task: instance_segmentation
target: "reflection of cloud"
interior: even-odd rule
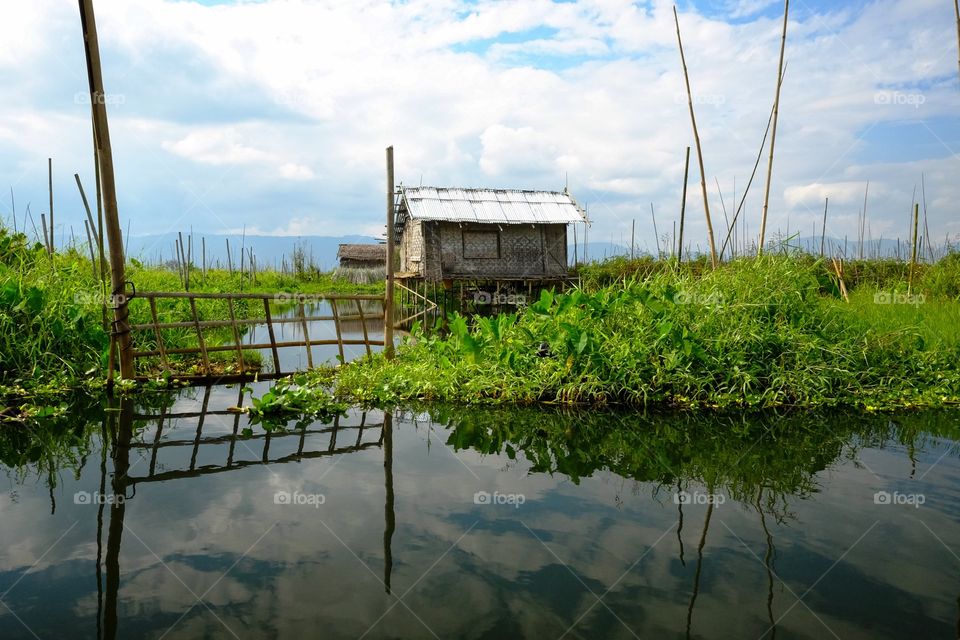
[[[534,474],[521,451],[516,459],[448,448],[446,428],[415,429],[410,420],[397,420],[394,429],[394,480],[397,529],[393,538],[393,588],[404,600],[441,638],[486,632],[513,637],[559,636],[596,598],[610,590],[574,630],[583,637],[631,637],[604,604],[640,637],[672,637],[684,628],[697,561],[696,548],[705,522],[705,506],[684,507],[685,568],[679,564],[676,531],[678,508],[667,496],[658,503],[650,482],[624,486],[624,478],[600,471],[574,485],[562,474]],[[230,627],[262,637],[297,637],[314,633],[320,620],[333,635],[357,637],[395,601],[383,588],[384,451],[377,448],[357,453],[140,486],[127,507],[122,553],[121,619],[134,627],[167,626],[196,601],[181,581],[199,595],[223,577],[205,600]],[[841,637],[856,637],[867,617],[891,636],[908,636],[906,625],[936,624],[954,614],[954,557],[915,519],[919,517],[950,546],[960,537],[956,516],[960,470],[956,457],[930,445],[915,454],[926,485],[910,486],[910,459],[903,445],[859,451],[868,471],[840,455],[817,479],[821,489],[807,498],[787,497],[796,519],[783,524],[766,517],[776,547],[775,568],[791,589],[774,582],[774,610],[782,612],[823,575],[804,601]],[[95,628],[95,509],[64,504],[51,518],[46,488],[31,482],[20,486],[21,504],[1,498],[0,538],[11,543],[0,557],[0,583],[9,581],[38,559],[68,524],[78,519],[77,535],[65,540],[13,593],[12,604],[29,619],[41,619],[51,584],[82,621]],[[695,635],[717,635],[716,620],[724,620],[731,637],[757,637],[766,627],[766,538],[754,507],[729,501],[714,511],[704,550],[700,591],[692,621]],[[429,633],[403,606],[396,606],[370,636],[421,637]],[[877,489],[924,490],[931,498],[922,511],[875,506],[872,496]],[[319,510],[276,505],[272,496],[278,488],[322,489],[328,500]],[[177,627],[175,636],[215,635],[222,627],[206,608],[198,605]],[[779,625],[785,635],[821,637],[824,627],[799,604]],[[478,490],[524,493],[528,499],[520,509],[473,505],[472,494]],[[77,482],[67,473],[62,478],[64,495],[99,485],[97,464],[87,464]],[[165,438],[191,440],[197,422],[187,420],[165,425]],[[296,449],[296,436],[272,440],[271,456]],[[235,389],[216,391],[211,407],[236,403]],[[164,455],[171,466],[190,461],[192,446]],[[200,452],[201,463],[223,462],[224,448]],[[196,408],[196,392],[186,392],[177,409]],[[310,436],[306,448],[324,450],[329,440]],[[340,432],[337,446],[350,445],[357,432]],[[244,453],[244,459],[257,459],[262,441]],[[169,565],[172,575],[137,537]],[[225,433],[224,425],[207,422],[216,433]],[[359,424],[355,413],[342,423]],[[856,542],[879,519],[876,529]],[[0,633],[9,618],[0,617]]]

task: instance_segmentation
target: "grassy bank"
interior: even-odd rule
[[[29,242],[23,234],[13,234],[0,226],[0,397],[46,395],[81,386],[96,387],[103,384],[107,365],[109,338],[104,312],[107,293],[98,281],[89,258],[75,249],[64,250],[49,256],[41,244]],[[382,290],[382,283],[361,285],[335,278],[330,273],[306,272],[297,276],[267,270],[257,273],[255,278],[224,270],[208,270],[204,277],[195,271],[191,284],[191,291],[226,292],[375,293]],[[127,270],[127,279],[140,291],[182,291],[179,274],[168,269],[145,266],[132,259]],[[172,300],[159,306],[160,322],[182,321],[190,316],[187,300]],[[226,305],[220,301],[199,300],[198,313],[203,319],[224,320],[229,318]],[[191,331],[165,333],[164,338],[170,348],[192,345],[196,338]],[[150,321],[149,306],[133,302],[130,306],[130,322],[145,323]],[[245,316],[244,301],[237,301],[237,317]],[[141,346],[149,349],[152,336],[145,336]],[[250,314],[263,313],[261,308],[248,310]],[[225,330],[222,340],[233,339]]]
[[[314,373],[284,392],[299,393],[298,404],[307,404],[302,386],[352,402],[401,403],[420,400],[462,403],[534,403],[741,408],[841,406],[879,408],[945,405],[960,399],[960,301],[917,286],[907,304],[906,283],[889,279],[885,290],[866,282],[853,290],[850,303],[840,299],[837,286],[821,263],[808,258],[766,257],[732,262],[715,271],[657,269],[643,279],[631,277],[558,295],[547,294],[516,314],[477,319],[472,325],[464,317],[452,316],[446,336],[415,331],[391,363],[378,356],[343,367],[332,380],[329,372]],[[922,279],[941,278],[958,263],[953,259],[928,269]],[[270,400],[279,406],[287,401],[281,393]]]

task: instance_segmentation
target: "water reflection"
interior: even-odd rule
[[[102,407],[78,405],[71,415],[29,432],[0,429],[0,457],[10,477],[10,491],[0,502],[0,638],[314,637],[319,626],[324,637],[521,637],[852,638],[947,637],[958,629],[960,519],[959,420],[952,414],[919,414],[888,418],[864,416],[715,417],[472,409],[357,410],[323,423],[263,429],[229,408],[244,401],[239,389],[215,388]],[[877,492],[925,495],[923,506],[876,503]],[[75,500],[84,493],[108,499]]]

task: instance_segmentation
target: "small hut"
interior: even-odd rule
[[[381,268],[385,267],[386,261],[386,244],[340,244],[337,256],[340,268],[358,269]]]
[[[585,214],[572,195],[566,192],[421,187],[400,187],[396,215],[396,228],[400,263],[398,277],[428,280],[521,281],[563,280],[568,274],[567,225],[587,222]]]

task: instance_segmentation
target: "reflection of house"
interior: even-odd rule
[[[574,198],[566,192],[413,187],[400,187],[396,215],[400,277],[430,280],[541,280],[565,278],[568,274],[567,247],[567,227],[572,223],[586,223],[586,217]]]
[[[337,255],[339,262],[339,266],[343,268],[371,268],[384,267],[386,263],[386,244],[340,244]]]

